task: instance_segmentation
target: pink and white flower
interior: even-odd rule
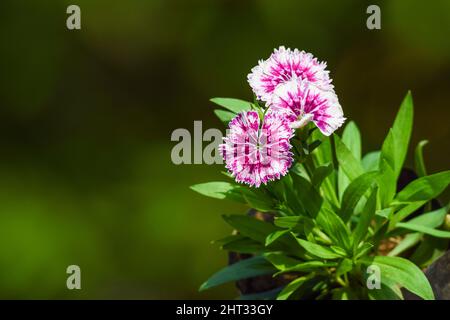
[[[286,174],[293,161],[291,149],[290,139],[293,135],[293,131],[286,120],[281,116],[273,113],[265,116],[262,125],[257,111],[247,111],[239,114],[230,121],[227,135],[224,139],[224,143],[219,147],[226,164],[226,168],[230,171],[235,178],[237,182],[245,183],[251,186],[259,187],[262,183],[265,184],[269,181],[277,179]]]
[[[337,96],[333,90],[323,90],[309,82],[298,78],[294,78],[289,81],[277,87],[270,102],[269,113],[272,113],[284,115],[289,122],[292,128],[300,128],[312,120],[324,135],[329,136],[344,123],[345,119],[343,116],[343,112]]]
[[[275,49],[271,56],[266,60],[260,60],[258,65],[252,69],[248,77],[248,81],[258,99],[266,102],[270,101],[273,93],[277,86],[295,77],[307,80],[322,89],[327,90],[333,89],[329,75],[329,71],[326,71],[326,62],[320,62],[310,53],[303,51],[287,49],[282,45],[279,49]]]

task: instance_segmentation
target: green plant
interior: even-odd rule
[[[422,154],[425,141],[420,142],[415,151],[415,170],[419,176],[400,191],[397,190],[397,183],[406,157],[413,124],[413,97],[408,93],[402,103],[393,125],[383,143],[380,151],[371,152],[361,157],[361,135],[355,123],[349,122],[341,135],[324,136],[310,124],[296,131],[292,141],[295,161],[288,174],[279,180],[254,188],[235,183],[231,178],[229,182],[212,182],[191,186],[193,190],[210,197],[241,202],[261,212],[270,213],[275,217],[273,222],[259,220],[247,215],[223,215],[224,220],[239,232],[216,241],[224,250],[253,254],[252,258],[246,259],[226,267],[215,274],[201,286],[200,291],[232,281],[268,274],[278,278],[288,274],[292,280],[278,290],[260,294],[259,298],[293,299],[297,298],[334,299],[399,299],[403,297],[400,288],[404,288],[424,299],[434,299],[433,291],[422,270],[440,256],[447,247],[450,232],[444,228],[448,207],[432,211],[430,202],[444,191],[450,182],[450,170],[427,175]],[[229,111],[217,110],[216,115],[226,123],[239,112],[250,108],[261,112],[261,108],[256,101],[252,103],[234,99],[215,99],[211,100]],[[376,275],[370,273],[374,266],[380,271],[380,289],[369,289],[368,285]],[[395,244],[389,250],[385,248],[389,243]],[[424,208],[423,213],[416,215],[419,208]]]

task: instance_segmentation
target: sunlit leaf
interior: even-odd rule
[[[214,111],[215,114],[221,121],[222,122],[226,124],[229,123],[232,119],[236,117],[236,114],[232,112],[224,110],[219,109],[217,109],[215,110]]]
[[[241,188],[234,184],[226,182],[206,182],[208,183],[197,184],[190,187],[193,190],[201,194],[212,198],[221,199],[228,199],[240,202],[245,202],[240,192]]]
[[[251,110],[251,103],[243,100],[231,98],[211,98],[210,101],[231,111],[235,113],[238,113],[243,111],[247,111]]]
[[[428,201],[436,197],[445,190],[448,186],[450,182],[450,170],[448,170],[416,179],[410,183],[402,190],[396,195],[396,200],[401,202],[414,201]]]
[[[343,195],[341,208],[340,215],[345,222],[350,218],[353,213],[354,209],[361,198],[374,183],[377,176],[379,172],[368,172],[363,174],[351,182],[345,191]]]
[[[378,189],[374,189],[365,205],[364,210],[361,212],[359,220],[356,227],[353,232],[353,237],[354,245],[357,246],[361,240],[363,240],[367,234],[368,229],[373,218],[376,210],[377,198],[377,193]]]
[[[334,135],[336,151],[336,156],[339,163],[339,170],[342,169],[346,176],[352,181],[362,174],[364,171],[361,164],[359,160],[355,158],[351,151],[348,148],[341,140],[338,135]]]
[[[317,223],[324,231],[333,241],[336,245],[346,249],[350,251],[351,243],[351,237],[350,232],[348,228],[345,224],[340,217],[327,207],[322,207],[322,208],[317,217]]]
[[[362,261],[366,266],[375,265],[379,267],[381,272],[381,277],[390,279],[426,300],[434,300],[434,295],[431,286],[424,274],[422,270],[418,268],[415,264],[408,260],[398,257],[376,256],[371,258],[363,258]]]
[[[368,153],[362,158],[361,163],[363,167],[366,172],[377,170],[379,168],[379,164],[381,151],[374,151]]]
[[[342,141],[347,147],[351,152],[356,160],[361,161],[361,136],[358,128],[356,124],[351,120],[344,129],[342,137]],[[341,198],[345,190],[350,182],[345,173],[340,169],[338,172],[338,182],[339,198]]]

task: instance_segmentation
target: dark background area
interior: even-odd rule
[[[449,127],[450,71],[450,1],[372,1],[350,0],[337,1],[209,0],[48,1],[1,0],[0,8],[0,298],[232,298],[235,294],[232,284],[201,294],[196,290],[204,280],[226,263],[226,254],[209,242],[231,232],[219,215],[246,211],[244,207],[201,197],[187,188],[194,183],[223,179],[220,165],[173,165],[170,158],[172,131],[177,128],[193,129],[193,120],[203,120],[203,128],[223,128],[212,112],[211,97],[221,96],[251,99],[252,94],[245,77],[259,59],[268,57],[274,48],[280,45],[307,51],[326,61],[346,117],[357,122],[362,132],[364,153],[378,149],[407,90],[412,89],[415,105],[415,122],[408,164],[412,164],[412,148],[422,139],[431,140],[424,152],[429,173],[449,169],[450,131]],[[66,267],[72,264],[81,266],[82,290],[69,291],[66,287]],[[381,8],[382,30],[366,29],[366,6],[377,3]],[[66,29],[66,8],[70,3],[81,6],[81,30]]]

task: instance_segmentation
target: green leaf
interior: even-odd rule
[[[206,196],[213,198],[220,199],[228,199],[236,201],[245,203],[245,201],[240,193],[241,187],[237,186],[237,185],[226,182],[210,182],[206,183],[198,184],[189,187],[194,191]]]
[[[420,215],[414,218],[407,222],[414,224],[421,225],[431,228],[436,228],[441,226],[444,222],[446,216],[449,210],[450,204],[445,207],[426,213]]]
[[[203,283],[199,289],[199,291],[203,291],[222,284],[229,282],[268,274],[272,274],[275,272],[275,268],[262,256],[256,256],[251,258],[242,260],[234,264],[228,266],[222,269],[209,278],[206,282]]]
[[[342,137],[342,142],[346,145],[353,155],[356,160],[359,161],[361,160],[361,136],[358,128],[355,123],[352,121],[346,125]],[[338,182],[339,198],[343,199],[342,198],[344,191],[347,187],[350,182],[343,170],[338,170]]]
[[[346,126],[343,132],[342,139],[342,141],[348,148],[352,153],[355,158],[355,159],[360,160],[361,158],[361,137],[360,132],[357,126],[354,121],[350,121]]]
[[[287,230],[279,230],[272,233],[267,236],[265,242],[265,246],[268,246],[275,241],[281,237],[289,233],[291,231]]]
[[[434,174],[419,178],[415,180],[410,183],[402,190],[397,194],[396,200],[401,202],[424,201],[428,201],[436,197],[445,190],[450,182],[450,170]]]
[[[312,181],[312,185],[316,188],[318,189],[321,185],[324,180],[333,172],[333,165],[331,163],[317,167],[313,174]]]
[[[260,189],[255,189],[241,188],[241,192],[245,200],[250,207],[262,212],[267,212],[276,210],[276,204],[273,198],[266,193]]]
[[[348,228],[339,216],[335,214],[332,210],[324,206],[319,213],[317,217],[317,223],[332,240],[334,244],[343,248],[350,250],[351,245],[351,241],[350,232]]]
[[[427,201],[417,201],[419,202],[414,202],[410,203],[401,209],[395,214],[391,217],[390,225],[390,229],[394,228],[396,224],[404,219],[424,205]]]
[[[397,229],[398,228],[403,228],[409,230],[415,231],[430,235],[434,237],[441,238],[450,238],[450,233],[449,231],[439,230],[416,224],[409,222],[400,222],[396,224]]]
[[[292,176],[289,174],[285,176],[285,177],[282,181],[284,182],[285,186],[285,196],[286,200],[283,204],[283,205],[288,207],[293,214],[297,216],[303,216],[303,217],[307,215],[306,210],[297,195],[297,190],[294,189],[294,184]]]
[[[331,245],[330,248],[331,250],[339,255],[343,256],[344,257],[348,255],[347,251],[342,248],[338,246]]]
[[[282,271],[293,267],[297,265],[302,263],[302,261],[289,257],[282,253],[267,253],[263,255],[276,269]]]
[[[343,195],[342,204],[340,214],[344,222],[348,221],[348,220],[353,214],[354,209],[361,198],[372,185],[374,181],[378,174],[378,172],[368,172],[363,174],[351,182],[345,191]]]
[[[423,140],[418,143],[418,144],[415,150],[415,171],[418,175],[420,177],[426,176],[427,175],[423,155],[423,148],[428,142],[427,140]]]
[[[398,176],[403,166],[406,156],[411,135],[413,123],[413,103],[412,96],[409,90],[401,104],[400,108],[395,120],[392,128],[395,138],[395,171]]]
[[[315,167],[317,167],[330,164],[334,167],[333,163],[334,161],[330,137],[323,136],[318,129],[312,133],[312,137],[313,141],[318,139],[322,139],[322,143],[312,153],[312,161]],[[325,197],[335,205],[337,206],[339,203],[336,192],[336,175],[333,171],[331,174],[326,177],[322,184],[322,189],[324,192]]]
[[[321,207],[323,199],[316,189],[313,187],[309,181],[302,177],[297,175],[292,175],[294,189],[295,189],[297,196],[301,203],[308,213],[310,217],[315,217],[318,213]]]
[[[307,251],[313,255],[320,258],[333,260],[334,259],[338,259],[343,257],[330,249],[324,246],[319,245],[302,239],[297,239],[298,243]]]
[[[243,100],[231,98],[212,98],[214,99],[210,99],[210,101],[231,111],[235,113],[239,113],[243,111],[247,111],[251,110],[252,103]]]
[[[388,256],[396,256],[411,248],[416,245],[420,241],[422,237],[422,233],[411,233],[406,235],[404,239],[393,249],[388,253]]]
[[[336,275],[339,276],[340,276],[351,271],[353,268],[353,264],[352,260],[348,259],[349,258],[344,258],[339,264],[336,271]]]
[[[375,211],[375,215],[376,215],[385,219],[390,219],[393,212],[393,208],[391,207]]]
[[[224,123],[226,124],[230,122],[232,119],[236,117],[236,114],[232,112],[224,110],[219,109],[215,109],[217,110],[214,110],[215,115]]]
[[[284,228],[291,229],[296,227],[301,224],[301,221],[305,219],[304,217],[300,216],[288,216],[284,217],[275,217],[274,224],[279,227]]]
[[[296,279],[295,279],[285,286],[282,291],[281,291],[277,297],[277,300],[287,300],[292,293],[293,293],[302,285],[308,280],[308,277],[306,276],[304,277],[300,277]]]
[[[361,163],[363,167],[366,172],[377,170],[379,167],[379,163],[380,159],[381,151],[375,151],[367,153],[363,158],[362,157]]]
[[[367,243],[361,243],[357,248],[355,251],[354,259],[356,260],[363,256],[371,250],[374,246],[373,244],[369,243],[365,242]]]
[[[241,295],[236,299],[238,300],[275,300],[282,289],[282,287],[278,287],[276,288],[271,290],[260,292]]]
[[[364,208],[360,215],[360,218],[358,222],[356,227],[353,232],[353,242],[355,246],[359,245],[360,241],[364,240],[365,236],[366,236],[371,222],[373,218],[376,211],[377,199],[377,193],[378,189],[375,188],[368,199]]]
[[[303,164],[299,163],[297,163],[290,169],[290,173],[294,173],[294,174],[299,176],[305,179],[309,182],[310,182],[310,178]]]
[[[384,165],[389,165],[389,166],[392,170],[394,172],[394,176],[396,176],[396,169],[395,158],[396,160],[395,151],[396,144],[395,139],[395,135],[393,129],[391,128],[388,133],[383,143],[381,152],[380,157],[380,169],[382,169]]]
[[[269,234],[273,233],[280,230],[279,228],[270,223],[262,221],[250,216],[244,215],[224,215],[223,218],[229,225],[238,230],[241,234],[258,242],[264,245]],[[293,236],[290,233],[289,235],[278,238],[276,242],[270,244],[271,249],[282,250],[302,257],[304,253],[303,249],[299,247]]]
[[[401,105],[393,125],[383,143],[380,158],[380,170],[386,174],[383,185],[388,187],[389,194],[393,190],[398,177],[405,161],[412,129],[413,119],[413,107],[411,93],[408,92]],[[385,201],[390,200],[387,194],[385,194],[383,189],[381,189],[381,196],[383,200],[383,204],[387,205]],[[387,165],[392,171],[387,169]]]
[[[342,287],[340,288],[336,288],[332,290],[331,289],[332,296],[332,300],[356,300],[359,298],[358,297],[353,290],[349,287]]]
[[[222,215],[223,219],[230,225],[237,230],[242,234],[263,244],[265,244],[266,239],[268,235],[280,229],[271,224],[257,219],[253,217],[245,215]]]
[[[388,231],[389,225],[389,223],[384,221],[381,221],[377,226],[372,236],[371,237],[371,242],[375,247],[379,247],[378,246],[381,241],[385,236]]]
[[[426,300],[434,300],[434,295],[431,286],[421,269],[418,268],[415,264],[408,260],[398,257],[380,256],[376,256],[372,258],[364,258],[360,261],[366,265],[376,265],[380,268],[381,278],[387,278],[393,281]]]
[[[383,208],[388,207],[391,203],[391,202],[394,197],[396,192],[397,178],[395,174],[394,169],[390,166],[385,158],[380,158],[380,173],[377,178],[378,184],[380,187],[379,193],[381,206]]]
[[[231,251],[242,253],[257,253],[263,251],[265,247],[258,242],[254,240],[239,234],[231,235],[219,240],[212,242],[221,245],[221,249]]]
[[[390,286],[382,282],[381,281],[381,285],[380,289],[378,289],[368,290],[368,295],[371,300],[401,300],[401,296],[400,298],[401,293],[398,289],[393,286]]]
[[[418,247],[415,251],[409,258],[411,261],[422,268],[424,268],[428,266],[435,261],[445,253],[448,249],[449,239],[438,238],[426,235],[424,235],[423,239],[420,243]]]
[[[341,140],[338,135],[334,135],[336,152],[336,156],[339,164],[339,169],[342,169],[346,176],[352,181],[362,174],[364,171],[361,164],[359,160],[355,158],[351,151],[348,148]]]
[[[211,244],[217,244],[222,245],[236,240],[242,238],[246,238],[241,235],[233,234],[234,235],[229,235],[220,239],[211,241]]]
[[[334,267],[338,265],[334,262],[330,262],[326,263],[322,261],[306,261],[306,262],[289,257],[282,253],[267,253],[263,256],[279,271],[274,274],[274,276],[289,272],[310,272],[321,268]]]
[[[281,270],[274,275],[277,275],[290,272],[312,272],[318,269],[321,269],[329,267],[336,267],[338,263],[334,262],[325,262],[315,260],[299,263],[295,265]]]
[[[333,162],[333,156],[331,142],[330,138],[323,135],[319,130],[315,130],[312,134],[311,137],[311,141],[321,140],[322,142],[312,153],[314,161],[316,167],[319,166]]]

